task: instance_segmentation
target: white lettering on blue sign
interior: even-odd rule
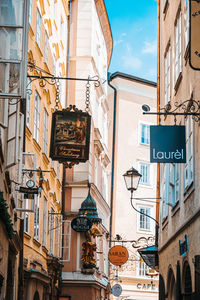
[[[176,160],[183,159],[184,159],[184,149],[181,150],[181,152],[177,150],[174,152],[164,152],[160,151],[156,152],[155,148],[153,148],[153,159],[170,159],[168,160],[173,159],[178,159]]]

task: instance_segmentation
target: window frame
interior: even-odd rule
[[[43,232],[42,241],[42,245],[45,246],[47,245],[47,199],[44,195],[43,197]]]
[[[33,131],[33,137],[39,145],[40,141],[40,113],[41,103],[41,99],[37,91],[35,89],[34,109],[34,114]]]
[[[47,111],[46,108],[44,108],[43,113],[43,151],[46,155],[47,157],[48,155],[48,126],[49,116]]]
[[[174,69],[175,83],[176,83],[178,79],[180,74],[182,71],[182,35],[181,37],[182,31],[182,27],[181,29],[182,23],[182,19],[181,17],[182,15],[180,10],[179,12],[176,19],[175,26],[175,40],[174,46],[175,52]]]
[[[152,232],[152,225],[151,218],[147,217],[149,216],[145,216],[148,215],[151,217],[152,217],[152,209],[153,207],[151,206],[140,204],[137,205],[137,210],[140,212],[143,208],[144,212],[144,214],[141,213],[138,213],[137,218],[137,227],[139,232]],[[144,226],[142,228],[141,225],[141,221],[144,222]],[[146,214],[147,215],[143,215],[145,214]]]
[[[184,47],[185,45],[185,52],[189,43],[189,0],[185,0],[184,18],[184,36],[185,42]]]
[[[171,48],[169,45],[165,55],[164,60],[164,91],[165,105],[169,104],[168,103],[171,99]]]
[[[39,241],[39,237],[40,225],[40,197],[39,195],[35,195],[35,199],[34,216],[34,223],[33,221],[34,228],[34,232],[33,236],[35,240]]]
[[[184,168],[184,192],[186,192],[190,187],[194,181],[194,123],[191,116],[188,116],[186,120],[186,162]],[[186,177],[186,173],[188,169],[188,175]],[[188,168],[188,166],[189,167],[189,171]]]
[[[40,49],[41,47],[41,32],[42,18],[38,8],[37,7],[36,16],[36,41],[39,47]]]
[[[140,145],[149,146],[150,144],[150,124],[142,122],[140,122],[139,125],[139,143]],[[142,131],[143,126],[147,128],[145,129],[144,130],[144,142],[142,142],[142,135],[143,129]]]
[[[140,161],[138,162],[139,166],[139,172],[142,176],[140,179],[139,184],[139,185],[146,186],[150,186],[148,187],[152,186],[152,184],[153,172],[151,163],[142,161]],[[145,167],[147,170],[147,174],[144,176],[143,176],[142,167]],[[144,180],[146,176],[147,180],[144,181]]]

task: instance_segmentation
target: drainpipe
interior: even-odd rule
[[[157,0],[157,112],[160,112],[160,0]],[[156,198],[160,199],[160,165],[158,162],[157,167],[157,181]],[[159,203],[156,203],[156,219],[159,223]],[[158,246],[158,228],[156,225],[156,246]],[[157,123],[159,126],[160,122],[160,117],[158,114],[157,119]]]
[[[117,89],[110,83],[111,81],[111,76],[108,72],[108,84],[114,91],[114,96],[113,113],[113,132],[112,149],[112,164],[111,181],[111,188],[110,205],[111,214],[110,217],[110,225],[109,229],[110,235],[109,243],[109,247],[111,247],[111,241],[112,225],[113,207],[113,199],[114,181],[114,174],[115,170],[114,166],[115,156],[115,146],[116,128],[116,105],[117,93]]]

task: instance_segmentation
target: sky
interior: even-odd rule
[[[157,23],[157,4],[155,0],[105,0],[105,2],[113,36],[113,52],[109,70],[109,72],[113,73],[118,71],[152,81],[156,81],[157,63],[156,53]]]

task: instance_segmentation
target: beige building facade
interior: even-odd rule
[[[199,288],[200,284],[199,271],[199,228],[200,224],[199,213],[199,161],[199,123],[195,119],[190,116],[177,116],[176,125],[186,125],[186,164],[161,164],[161,175],[160,182],[161,188],[160,221],[159,244],[160,299],[200,299],[200,295]],[[167,107],[170,112],[178,104],[191,99],[198,100],[200,91],[199,86],[199,82],[200,76],[199,72],[192,69],[189,64],[189,1],[168,1],[160,1],[160,32],[161,36],[160,49],[160,74],[161,78],[160,91],[160,107]],[[168,116],[161,119],[161,125],[175,125],[174,117]],[[186,103],[187,108],[186,113],[190,110],[191,101]],[[178,111],[183,112],[182,107]]]
[[[89,161],[76,165],[71,169],[66,169],[65,186],[65,200],[64,204],[66,247],[63,253],[63,261],[61,294],[64,299],[78,300],[86,300],[108,299],[109,289],[107,255],[108,251],[109,219],[110,214],[109,201],[110,161],[108,146],[108,133],[109,127],[108,106],[106,78],[112,52],[112,36],[104,1],[102,0],[75,0],[71,2],[69,60],[69,77],[94,80],[99,78],[99,83],[97,87],[91,80],[87,85],[89,98],[89,113],[91,116],[91,130],[89,154]],[[87,81],[80,80],[68,81],[67,106],[71,104],[84,111],[86,110],[86,87]],[[98,221],[93,220],[92,228],[87,233],[74,231],[71,227],[71,222],[76,216],[84,215],[92,220],[90,212],[98,218]]]
[[[119,298],[113,297],[113,299],[140,299],[144,300],[153,299],[158,299],[158,275],[154,271],[150,277],[151,271],[141,259],[136,249],[155,244],[155,221],[139,213],[144,213],[155,219],[156,215],[156,200],[151,198],[156,198],[156,180],[157,176],[155,164],[150,164],[150,152],[149,145],[150,141],[149,126],[156,123],[155,116],[147,117],[143,115],[142,106],[144,104],[149,105],[153,111],[156,107],[156,83],[132,76],[132,75],[117,72],[110,75],[109,84],[109,101],[110,113],[115,115],[115,129],[113,130],[115,135],[115,142],[113,146],[114,152],[114,162],[112,170],[113,178],[113,187],[111,229],[111,246],[119,244],[124,246],[128,249],[129,255],[129,259],[124,265],[119,268],[110,264],[111,280],[111,285],[120,284],[122,288],[122,292]],[[130,200],[131,194],[127,189],[123,178],[123,174],[132,167],[139,171],[142,176],[138,188],[133,194],[133,208]],[[111,131],[109,141],[113,144],[113,135]],[[137,246],[134,249],[133,245]]]

